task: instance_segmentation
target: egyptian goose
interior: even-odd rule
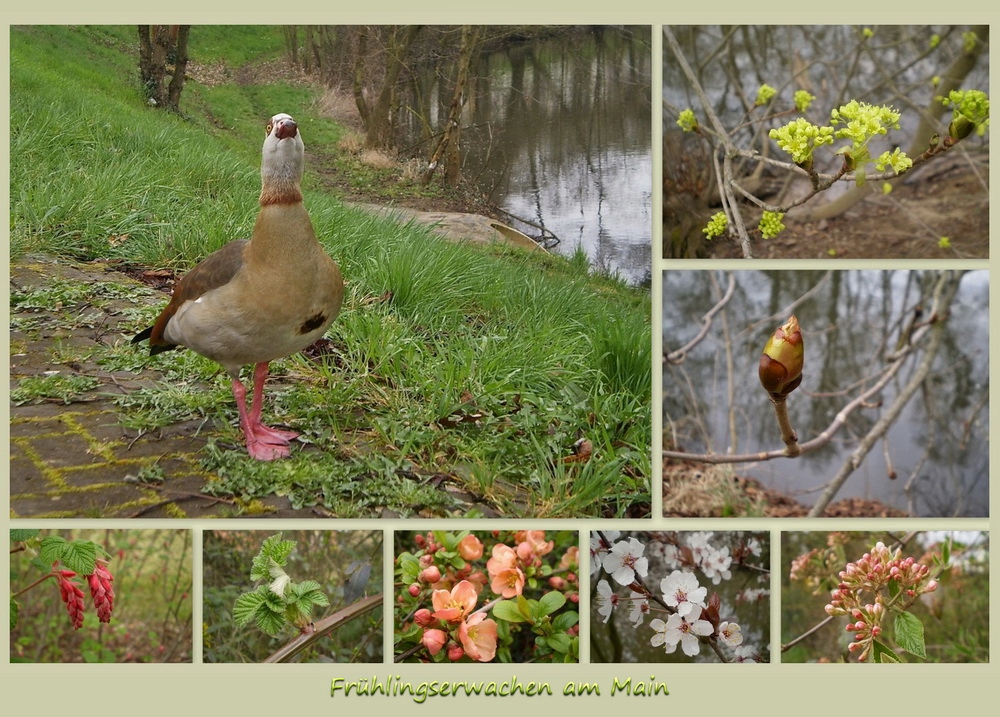
[[[262,155],[260,208],[251,239],[233,241],[206,257],[177,283],[169,303],[153,325],[132,338],[132,344],[149,339],[151,356],[183,345],[221,364],[230,376],[248,453],[257,460],[272,460],[290,455],[289,444],[299,434],[267,427],[261,421],[262,395],[270,361],[300,351],[322,337],[340,310],[344,283],[338,266],[318,244],[300,189],[304,162],[304,146],[295,121],[288,114],[277,114],[267,123]],[[241,367],[254,363],[251,408],[246,405],[247,390],[240,379]]]

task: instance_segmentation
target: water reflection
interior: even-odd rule
[[[544,228],[561,240],[553,250],[568,255],[581,245],[595,268],[617,272],[634,284],[648,281],[650,275],[652,218],[651,91],[651,40],[648,28],[599,28],[515,45],[481,58],[462,141],[465,153],[463,171],[506,212]],[[535,237],[539,232],[535,226],[512,221],[513,226]],[[440,102],[429,110],[432,121],[446,110]],[[422,129],[415,121],[410,130],[412,139],[418,140]],[[437,91],[425,90],[422,97],[437,97]],[[435,85],[436,77],[428,77],[425,83]]]
[[[757,379],[757,364],[768,335],[793,312],[803,327],[806,354],[802,385],[788,400],[789,412],[801,443],[817,436],[829,426],[839,411],[875,379],[920,307],[929,307],[936,272],[898,271],[737,271],[735,294],[714,322],[708,336],[680,365],[665,364],[663,379],[664,428],[686,452],[744,453],[783,448],[772,409]],[[942,325],[943,341],[930,375],[886,435],[864,459],[836,497],[874,499],[919,516],[983,516],[988,514],[988,274],[982,270],[963,274],[949,315]],[[924,352],[919,349],[881,393],[881,403],[856,410],[828,444],[797,459],[780,459],[737,465],[736,473],[751,476],[810,505],[820,489],[840,468],[913,375]],[[715,304],[728,277],[718,272],[670,271],[664,275],[663,320],[665,352],[678,348],[697,334],[704,314]]]

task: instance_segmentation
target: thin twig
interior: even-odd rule
[[[918,368],[907,384],[882,416],[862,439],[858,447],[847,460],[810,510],[807,517],[821,517],[826,508],[849,477],[861,464],[865,457],[875,444],[893,425],[904,408],[929,375],[934,360],[943,341],[944,327],[939,319],[934,324],[929,344]],[[946,317],[962,273],[942,272],[934,291],[934,301],[932,318],[942,319]],[[892,366],[899,366],[902,362],[896,362]]]
[[[736,283],[734,275],[731,271],[728,275],[728,283],[726,291],[722,298],[707,312],[703,316],[701,320],[702,326],[697,335],[686,344],[680,348],[665,355],[665,360],[670,363],[677,364],[682,362],[690,350],[704,339],[711,327],[715,315],[722,310],[732,297],[734,293]]]

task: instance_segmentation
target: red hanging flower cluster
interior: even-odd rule
[[[91,594],[100,622],[109,623],[111,619],[111,614],[113,610],[115,594],[112,585],[113,577],[102,560],[96,560],[94,572],[87,577]]]
[[[84,618],[84,594],[78,583],[71,579],[77,575],[73,570],[54,570],[59,584],[60,594],[69,614],[73,628],[78,630],[82,626]]]

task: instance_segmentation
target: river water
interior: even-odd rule
[[[475,72],[474,92],[462,124],[463,172],[504,211],[529,223],[511,219],[509,224],[533,237],[540,234],[536,224],[559,239],[550,250],[570,256],[581,246],[594,269],[618,274],[632,284],[648,284],[651,273],[652,216],[651,89],[651,41],[649,28],[602,27],[520,43],[481,57]],[[431,125],[437,128],[447,110],[440,101],[431,110]],[[421,124],[411,118],[408,141],[420,142]],[[434,69],[428,68],[429,95],[437,97]]]

